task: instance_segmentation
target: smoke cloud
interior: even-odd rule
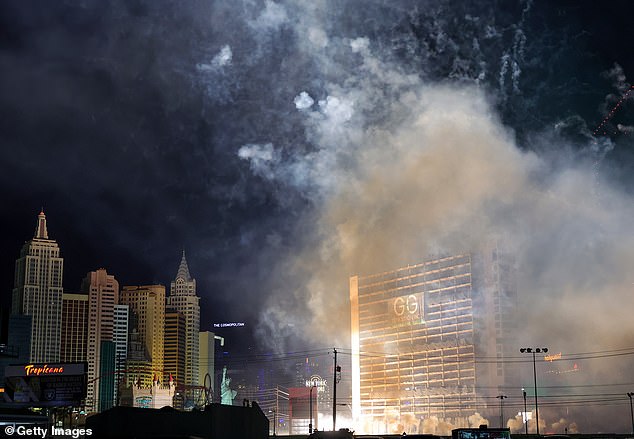
[[[335,95],[319,101],[319,109],[305,115],[306,136],[318,146],[314,153],[293,156],[275,166],[270,177],[292,186],[300,182],[316,204],[303,221],[312,228],[314,241],[300,240],[289,256],[311,269],[309,274],[300,269],[297,275],[308,281],[307,302],[320,305],[308,309],[317,334],[326,316],[339,315],[346,321],[346,278],[353,273],[370,273],[416,262],[434,254],[450,253],[477,248],[493,236],[505,237],[521,261],[522,289],[531,292],[531,306],[543,313],[546,325],[526,329],[536,338],[552,338],[552,334],[574,334],[579,325],[594,320],[610,334],[615,326],[588,315],[581,322],[575,312],[561,310],[589,306],[625,316],[609,303],[630,302],[626,293],[633,277],[623,270],[633,253],[629,250],[632,239],[627,220],[632,212],[628,197],[594,172],[592,163],[582,158],[557,160],[518,149],[512,133],[501,124],[485,92],[475,87],[427,84],[402,74],[392,66],[383,68],[379,59],[370,54],[365,43],[361,66],[373,65],[341,84],[331,84]],[[382,107],[374,112],[373,95],[382,94]],[[559,141],[567,152],[566,141],[550,134],[543,142]],[[604,301],[595,288],[620,300]],[[278,308],[281,298],[271,296],[271,303]],[[332,340],[346,345],[346,335]],[[351,44],[350,52],[359,52],[359,44]],[[597,183],[602,187],[599,193],[592,189]]]
[[[634,306],[633,285],[634,236],[630,224],[634,210],[632,197],[608,179],[609,169],[597,169],[596,158],[605,151],[589,138],[587,126],[578,127],[587,136],[577,144],[555,130],[546,130],[532,137],[530,149],[518,147],[513,131],[503,124],[488,89],[460,81],[446,83],[427,80],[390,61],[363,35],[350,38],[329,34],[329,29],[319,21],[319,2],[294,24],[299,47],[313,57],[316,67],[328,78],[316,108],[310,94],[298,88],[290,105],[301,112],[306,140],[315,147],[310,152],[287,152],[282,159],[270,162],[271,150],[240,149],[240,158],[250,158],[253,171],[282,186],[300,191],[311,203],[303,214],[291,246],[278,263],[273,277],[287,279],[294,289],[278,288],[268,295],[258,328],[271,347],[285,352],[294,343],[287,335],[337,346],[349,346],[349,314],[347,282],[350,275],[375,273],[422,261],[434,255],[452,254],[479,249],[493,238],[502,239],[517,259],[522,316],[517,337],[521,344],[546,345],[565,354],[634,347],[634,329],[628,312]],[[526,35],[518,29],[508,53],[501,58],[500,85],[504,93],[519,93],[520,65],[525,56]],[[632,361],[624,357],[618,364],[605,361],[584,363],[583,376],[596,382],[626,382],[623,365]],[[513,81],[510,89],[503,83],[508,76]]]
[[[309,94],[304,91],[294,98],[294,102],[298,110],[302,110],[310,108],[314,103],[314,99],[311,98]]]

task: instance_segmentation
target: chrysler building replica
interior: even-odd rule
[[[185,256],[184,250],[178,271],[175,280],[171,282],[170,295],[167,299],[167,306],[176,310],[185,316],[185,334],[186,338],[185,345],[185,369],[184,382],[176,384],[183,384],[187,386],[197,385],[203,383],[198,383],[199,355],[200,306],[199,303],[200,299],[196,294],[196,280],[191,277]]]

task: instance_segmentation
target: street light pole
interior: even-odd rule
[[[313,430],[313,402],[312,393],[315,386],[314,381],[313,384],[310,388],[309,395],[309,407],[310,415],[309,430],[309,434],[311,434]]]
[[[538,405],[537,387],[536,370],[536,360],[535,353],[547,353],[549,348],[520,348],[520,353],[531,353],[533,360],[533,366],[535,401],[535,406],[536,428],[536,434],[539,435],[539,426]]]
[[[273,413],[273,436],[276,436],[276,410],[270,410],[267,412],[272,413]]]
[[[523,393],[524,405],[524,409],[523,418],[525,425],[525,433],[527,436],[528,432],[528,426],[527,407],[527,402],[526,398],[527,394],[524,388],[522,388]]]
[[[334,354],[333,380],[333,404],[332,408],[333,414],[332,413],[333,423],[333,431],[335,431],[336,425],[336,399],[337,393],[336,395],[337,385],[337,352],[336,348],[333,348]]]
[[[536,432],[539,437],[539,427],[538,406],[537,386],[536,373],[536,369],[535,352],[532,352],[533,361],[534,383],[534,391],[535,405],[536,427]]]
[[[500,428],[504,428],[504,424],[503,405],[503,400],[508,397],[507,396],[502,394],[495,397],[499,399],[500,399]]]
[[[627,392],[627,397],[630,398],[630,414],[632,417],[632,436],[634,436],[634,411],[632,408],[632,396],[634,396],[634,392]]]

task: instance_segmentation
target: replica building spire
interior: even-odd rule
[[[189,271],[185,255],[185,251],[183,250],[182,254],[182,258],[180,264],[176,277],[176,279],[180,278],[186,281],[187,282],[191,282],[192,278]]]
[[[47,230],[46,217],[42,207],[41,211],[38,216],[38,220],[37,224],[34,238],[39,239],[49,239]]]

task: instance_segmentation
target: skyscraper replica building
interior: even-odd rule
[[[87,351],[88,373],[88,385],[86,403],[87,412],[101,410],[98,403],[100,399],[99,395],[100,389],[104,389],[104,383],[114,383],[113,376],[101,376],[101,370],[107,371],[114,370],[114,353],[103,356],[101,350],[105,342],[113,342],[114,322],[114,309],[119,297],[119,284],[113,275],[109,275],[106,270],[102,268],[87,274],[82,283],[82,292],[88,296],[88,336]],[[114,391],[114,384],[110,384],[113,389],[107,389],[108,395],[112,395]],[[112,364],[102,365],[102,360]]]
[[[121,292],[120,303],[129,306],[129,335],[125,378],[118,388],[118,401],[119,405],[149,408],[160,408],[164,406],[172,406],[175,393],[175,384],[172,380],[163,381],[163,375],[165,368],[165,331],[166,327],[165,290],[164,285],[149,285],[145,286],[124,286]]]
[[[53,362],[60,362],[62,307],[62,298],[63,290],[62,286],[63,260],[60,256],[60,250],[56,241],[48,238],[46,215],[41,211],[38,216],[34,239],[25,243],[16,262],[14,287],[12,297],[12,310],[14,314],[28,315],[32,317],[30,356],[30,361],[38,363]]]
[[[124,286],[120,294],[120,304],[129,306],[130,331],[127,360],[128,384],[132,381],[137,382],[145,386],[151,386],[155,376],[162,377],[164,366],[164,341],[165,319],[165,287],[161,285],[148,285],[146,286]]]
[[[88,320],[89,308],[88,295],[84,294],[77,294],[63,293],[61,351],[60,358],[60,362],[82,362],[87,361],[88,331]]]
[[[165,316],[164,368],[163,382],[169,381],[170,376],[177,382],[182,379],[185,372],[185,349],[186,343],[185,318],[181,313],[172,309],[167,309]]]
[[[130,331],[129,324],[129,307],[126,305],[119,305],[114,305],[113,332],[113,340],[115,344],[115,390],[114,397],[116,403],[118,399],[119,386],[120,387],[125,385],[125,377],[126,363],[128,352],[128,335]]]
[[[191,277],[185,256],[184,250],[180,264],[175,280],[171,282],[170,295],[167,300],[167,306],[174,309],[182,314],[185,318],[185,336],[186,340],[185,353],[185,368],[184,381],[176,384],[184,384],[188,386],[202,384],[197,382],[199,374],[199,341],[200,319],[200,307],[199,303],[200,299],[196,294],[196,281]]]
[[[423,420],[433,418],[455,428],[469,426],[468,418],[476,413],[494,416],[495,397],[506,383],[515,383],[517,378],[501,360],[514,354],[517,347],[512,338],[514,317],[517,299],[513,261],[508,256],[502,255],[495,244],[478,253],[469,253],[440,258],[382,273],[366,276],[354,276],[350,278],[352,354],[352,407],[355,423],[364,434],[396,433],[400,431],[424,433]],[[486,356],[488,361],[475,361]],[[446,432],[431,431],[438,435]]]

